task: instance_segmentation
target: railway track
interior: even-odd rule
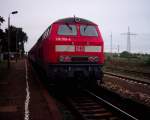
[[[106,69],[111,70],[115,70],[129,73],[136,74],[141,74],[148,77],[149,79],[150,75],[150,72],[146,71],[139,70],[141,71],[129,69],[125,68],[127,69],[120,67],[114,67],[116,68],[108,67],[107,65]]]
[[[81,91],[75,95],[68,96],[66,100],[67,101],[66,103],[78,117],[78,119],[87,120],[138,120],[137,118],[133,116],[122,110],[116,106],[112,104],[103,98],[100,97],[94,94],[94,93],[87,90],[83,90],[85,91]]]
[[[135,115],[133,116],[124,111],[128,111],[128,110],[124,109],[126,110],[119,109],[120,107],[121,106],[117,107],[113,102],[107,102],[113,98],[116,104],[116,101],[113,96],[104,92],[100,95],[95,95],[94,93],[87,90],[82,91],[80,90],[74,89],[72,92],[72,88],[70,91],[70,89],[66,91],[60,88],[56,88],[58,89],[52,89],[48,90],[50,95],[54,96],[58,101],[62,102],[65,106],[69,108],[68,111],[72,112],[71,113],[71,114],[75,114],[75,118],[77,118],[77,120],[81,119],[86,120],[124,120],[139,120],[136,118],[140,118]],[[110,96],[110,97],[107,100],[106,98],[105,100],[105,96]],[[105,95],[104,97],[100,97],[98,96],[103,96],[102,94],[104,94]],[[129,106],[130,104],[129,105],[125,103],[125,105]],[[132,107],[132,108],[136,109],[137,107],[136,105],[136,108]],[[135,112],[138,113],[139,115],[139,112]],[[96,90],[98,92],[100,91]],[[120,101],[119,105],[121,103]],[[101,91],[102,91],[104,90],[100,90]],[[139,117],[142,118],[144,117]],[[57,92],[58,90],[58,94]],[[132,113],[131,111],[130,113]],[[142,120],[144,120],[143,118]],[[118,101],[117,102],[118,104]],[[137,117],[134,117],[135,116]]]
[[[150,84],[150,80],[145,80],[147,79],[141,80],[142,79],[137,79],[130,77],[122,75],[120,75],[108,72],[104,72],[104,75],[108,76],[117,77],[117,78],[131,82],[136,82],[134,83],[142,84],[146,86],[149,86]]]

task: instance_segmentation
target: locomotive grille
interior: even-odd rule
[[[73,56],[75,57],[71,57],[71,61],[74,62],[88,62],[88,56]]]

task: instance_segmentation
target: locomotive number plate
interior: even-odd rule
[[[75,46],[75,51],[78,52],[84,52],[85,50],[84,46]]]

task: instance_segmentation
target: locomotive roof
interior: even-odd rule
[[[68,18],[60,19],[54,22],[55,23],[79,23],[90,24],[97,25],[95,23],[85,19],[76,17],[72,17]]]

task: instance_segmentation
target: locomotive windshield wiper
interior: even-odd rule
[[[84,28],[84,32],[85,32],[88,26],[88,23]]]
[[[64,24],[72,31],[72,27],[67,23]]]

